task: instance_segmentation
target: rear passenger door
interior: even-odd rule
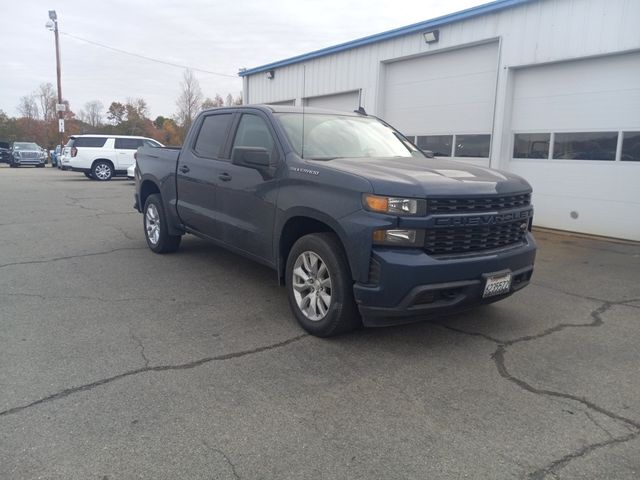
[[[125,171],[133,164],[135,160],[134,155],[139,147],[143,146],[143,139],[129,138],[115,138],[115,154],[116,158],[115,160],[116,164],[115,166],[116,170]]]
[[[223,158],[228,141],[228,135],[232,121],[235,115],[230,112],[219,112],[203,116],[191,127],[197,134],[188,138],[181,151],[176,171],[177,191],[177,211],[184,225],[196,231],[215,239],[221,239],[219,213],[216,207],[216,188],[218,172],[221,164],[228,162]]]

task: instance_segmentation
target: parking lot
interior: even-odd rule
[[[140,215],[133,210],[133,183],[125,178],[102,183],[53,169],[10,169],[2,164],[0,174],[0,479],[95,479],[276,479],[593,478],[638,479],[640,468],[640,246],[538,231],[539,250],[532,286],[504,301],[465,313],[395,328],[369,329],[326,340],[305,335],[290,314],[285,293],[271,270],[188,235],[177,254],[160,256],[147,250]]]

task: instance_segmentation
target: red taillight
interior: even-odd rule
[[[71,150],[71,157],[75,157],[77,155],[77,151],[78,151],[76,147],[72,147]]]

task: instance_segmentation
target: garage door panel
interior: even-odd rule
[[[306,99],[306,105],[310,107],[353,112],[352,111],[358,108],[359,100],[359,91],[348,92],[314,97],[310,97]]]
[[[605,132],[640,131],[640,53],[634,53],[533,67],[515,71],[511,129],[517,132],[567,132],[600,131]],[[508,169],[525,177],[534,186],[535,225],[640,241],[640,162],[623,161],[531,160],[513,159]]]
[[[451,134],[452,128],[450,124],[443,123],[440,119],[451,117],[457,118],[455,125],[455,133],[487,133],[487,130],[479,126],[485,125],[491,121],[491,115],[488,113],[484,103],[479,104],[447,105],[430,106],[421,111],[411,107],[397,109],[397,116],[402,119],[403,125],[420,125],[420,130],[406,129],[390,120],[389,123],[400,130],[405,134],[410,135],[427,134]]]
[[[442,133],[465,133],[478,132],[487,133],[491,131],[495,88],[497,61],[497,43],[491,43],[448,51],[387,64],[385,68],[384,103],[383,114],[386,120],[407,134],[424,135]]]

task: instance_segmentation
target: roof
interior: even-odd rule
[[[340,52],[394,38],[439,27],[448,24],[499,11],[530,2],[535,0],[495,0],[495,1],[414,24],[387,31],[311,52],[257,67],[240,71],[239,76],[243,77],[285,66]]]

